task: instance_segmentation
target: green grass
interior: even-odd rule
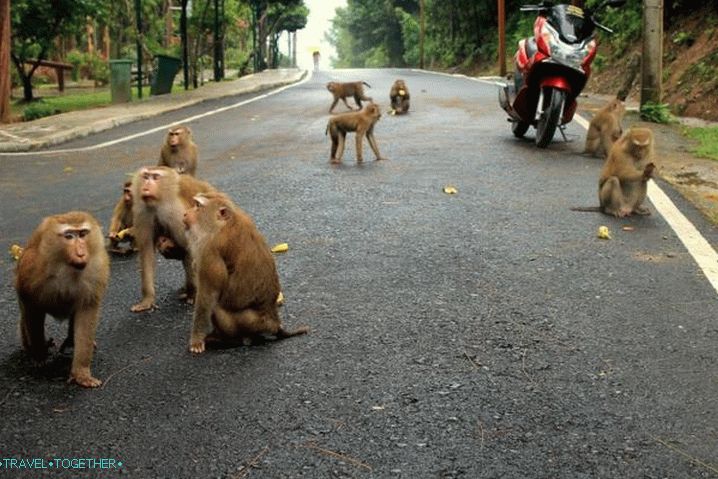
[[[715,160],[718,160],[718,127],[707,127],[703,128],[689,128],[687,131],[687,135],[691,138],[698,140],[700,144],[694,151],[699,156]]]
[[[99,91],[77,92],[67,93],[63,95],[51,95],[43,96],[38,100],[27,104],[17,99],[12,105],[13,115],[25,118],[29,120],[60,113],[94,108],[111,105],[111,94],[109,89],[104,89]],[[146,85],[143,89],[143,99],[150,98],[150,87]],[[137,99],[137,89],[133,87],[132,92],[133,101]]]

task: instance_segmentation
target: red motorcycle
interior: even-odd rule
[[[592,11],[571,5],[543,2],[538,5],[524,5],[519,10],[539,12],[533,26],[534,36],[520,40],[515,57],[515,71],[513,79],[499,89],[499,101],[501,106],[509,115],[513,134],[517,137],[523,137],[530,125],[536,128],[536,146],[543,148],[549,145],[558,127],[565,141],[564,127],[572,120],[577,107],[576,99],[584,87],[590,75],[592,62],[595,57],[597,45],[594,35],[596,27],[610,33],[614,31],[598,23]],[[626,0],[605,0],[594,10],[598,11],[606,7],[617,7],[625,4]]]

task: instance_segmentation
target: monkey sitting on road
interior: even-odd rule
[[[332,116],[328,122],[325,134],[329,133],[332,143],[330,161],[333,165],[341,163],[345,144],[346,136],[348,132],[356,132],[356,154],[357,162],[363,162],[363,137],[366,135],[368,141],[378,161],[385,159],[380,154],[374,135],[374,126],[381,116],[381,112],[377,104],[371,103],[361,111],[344,113]]]
[[[175,169],[178,173],[195,176],[197,164],[198,149],[192,138],[192,133],[188,126],[176,126],[169,129],[160,152],[160,160],[157,166],[166,166]]]
[[[109,250],[114,253],[125,254],[134,251],[134,234],[132,228],[132,208],[133,202],[131,190],[131,181],[126,181],[123,186],[123,195],[117,203],[113,211],[108,233],[109,243]],[[119,247],[122,242],[126,242],[130,245],[127,247]]]
[[[612,147],[600,175],[599,184],[599,207],[577,208],[570,208],[575,211],[598,211],[617,217],[625,217],[633,214],[644,215],[651,215],[650,211],[643,203],[647,194],[647,183],[653,176],[655,169],[655,165],[653,161],[653,134],[651,130],[646,128],[631,128]]]
[[[397,79],[392,86],[390,90],[390,94],[391,108],[395,114],[404,114],[408,112],[410,104],[410,94],[405,82],[401,79]]]
[[[206,342],[215,341],[232,343],[245,338],[252,340],[266,334],[275,336],[280,339],[309,332],[307,327],[301,327],[293,331],[283,329],[278,312],[278,297],[280,293],[280,284],[275,262],[269,247],[250,217],[222,193],[201,193],[194,197],[194,206],[186,211],[183,219],[197,280],[197,288],[189,350],[194,353],[204,353]]]
[[[358,81],[354,82],[346,82],[342,83],[338,82],[328,82],[326,85],[327,90],[331,92],[333,96],[333,102],[329,110],[331,114],[340,99],[342,100],[348,109],[353,110],[349,105],[346,100],[347,97],[353,97],[359,110],[361,110],[362,106],[361,100],[372,102],[372,98],[364,96],[363,84],[369,87],[371,86],[367,83],[362,81]]]
[[[623,132],[621,123],[626,111],[624,103],[618,99],[613,99],[604,107],[598,111],[591,121],[587,133],[585,148],[584,152],[589,154],[596,155],[602,150],[603,156],[608,156],[612,145],[619,139]]]
[[[33,233],[17,263],[15,280],[20,312],[20,333],[23,347],[37,363],[43,363],[48,355],[48,349],[54,342],[45,338],[45,318],[48,313],[58,319],[69,319],[68,334],[60,349],[70,346],[74,348],[69,379],[84,387],[98,387],[102,382],[92,375],[90,368],[94,351],[96,329],[99,320],[100,304],[104,296],[109,278],[109,256],[104,247],[101,229],[97,221],[89,213],[75,211],[45,218]]]

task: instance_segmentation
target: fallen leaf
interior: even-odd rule
[[[448,185],[443,188],[443,192],[447,194],[454,194],[458,193],[458,191],[454,186]]]
[[[278,244],[277,244],[271,248],[271,252],[276,253],[282,253],[288,251],[288,244],[286,243],[280,243]]]

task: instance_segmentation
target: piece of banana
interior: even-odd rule
[[[598,229],[598,233],[597,234],[598,238],[603,239],[611,239],[610,233],[608,227],[604,226],[600,226]]]
[[[448,185],[443,188],[443,192],[447,194],[454,194],[458,193],[458,191],[454,186]]]
[[[271,248],[271,252],[276,253],[282,253],[288,251],[288,244],[286,243],[279,243]]]
[[[122,230],[121,230],[117,233],[116,237],[120,240],[123,240],[126,235],[128,235],[128,233],[130,233],[131,228],[127,228]]]
[[[22,247],[16,244],[14,244],[10,247],[9,252],[15,261],[19,259],[23,251]]]

